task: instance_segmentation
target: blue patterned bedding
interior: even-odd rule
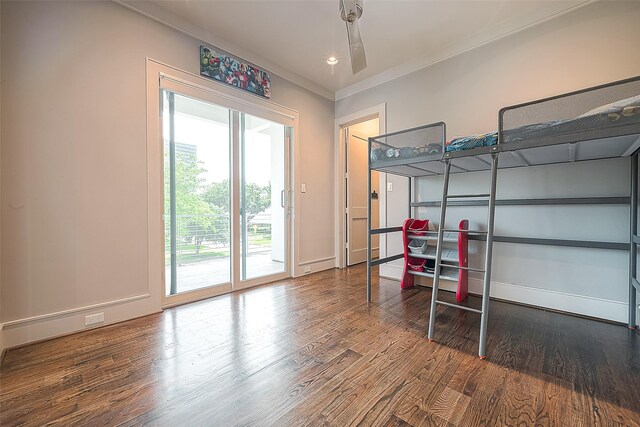
[[[640,95],[622,100],[593,109],[575,118],[533,124],[503,131],[503,143],[514,143],[533,140],[541,141],[548,137],[550,143],[557,142],[554,138],[579,139],[593,139],[615,135],[615,128],[625,128],[622,132],[628,132],[630,126],[634,133],[637,125],[640,133]],[[378,163],[398,159],[409,159],[443,153],[440,144],[428,144],[420,147],[407,147],[397,148],[387,145],[383,145],[373,148],[370,155],[373,163]],[[485,134],[454,138],[445,148],[446,152],[460,151],[483,147],[497,145],[497,131]]]
[[[534,124],[504,131],[504,143],[515,143],[530,140],[538,140],[546,138],[561,136],[570,136],[574,134],[584,135],[590,133],[602,133],[605,137],[607,131],[620,127],[631,125],[640,125],[640,100],[638,105],[624,107],[589,115],[583,115],[573,119],[553,121],[549,122]]]
[[[503,131],[504,143],[514,143],[529,140],[533,140],[561,136],[568,136],[578,133],[584,135],[590,132],[605,132],[610,129],[618,127],[636,124],[640,125],[640,95],[600,107],[572,119],[552,121],[528,125]],[[497,144],[497,132],[454,139],[446,148],[446,152],[467,150],[479,147],[491,146]]]
[[[442,154],[442,146],[439,144],[429,144],[419,147],[408,147],[396,148],[389,146],[385,146],[372,148],[371,155],[371,159],[373,163],[395,159],[407,159],[414,158],[418,156],[421,156],[437,154]]]
[[[497,144],[497,132],[489,133],[458,138],[455,138],[447,145],[446,150],[447,152],[467,150],[470,149],[495,145]]]

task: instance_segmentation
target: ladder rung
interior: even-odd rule
[[[447,267],[459,269],[476,272],[485,273],[485,270],[471,267],[467,267],[455,265],[445,264],[441,263],[440,266],[443,267]]]
[[[488,231],[472,230],[450,229],[445,229],[442,231],[447,232],[465,232],[469,234],[482,235],[486,235]]]
[[[483,312],[480,310],[469,307],[459,305],[442,301],[438,300],[435,301],[439,304],[440,304],[456,308],[481,314]]]
[[[451,195],[447,195],[446,198],[469,198],[484,197],[488,197],[491,195],[487,193],[487,194],[481,193],[483,194],[461,194]]]
[[[429,241],[436,241],[438,237],[434,235],[430,235],[422,236],[409,234],[407,238],[411,239]],[[457,242],[458,240],[456,236],[456,238],[448,237],[443,236],[443,241],[451,243],[452,242]]]

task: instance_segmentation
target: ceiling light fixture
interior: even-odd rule
[[[338,59],[336,57],[332,56],[328,58],[327,59],[326,61],[328,65],[336,65],[338,63]]]

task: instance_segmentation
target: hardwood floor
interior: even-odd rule
[[[400,291],[397,282],[383,280],[374,286],[373,302],[368,308],[364,302],[364,266],[343,270],[332,270],[171,309],[164,313],[8,351],[0,375],[0,426],[29,425],[149,425],[153,426],[312,425],[412,426],[537,425],[570,426],[607,425],[640,425],[640,335],[624,327],[498,302],[491,303],[487,360],[477,358],[478,315],[440,306],[435,343],[426,341],[429,289],[419,288]]]

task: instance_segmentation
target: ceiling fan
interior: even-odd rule
[[[358,21],[361,16],[363,11],[362,4],[362,0],[340,0],[340,12],[341,18],[346,24],[353,75],[363,70],[367,67],[367,64],[364,47],[361,38],[358,25]]]

